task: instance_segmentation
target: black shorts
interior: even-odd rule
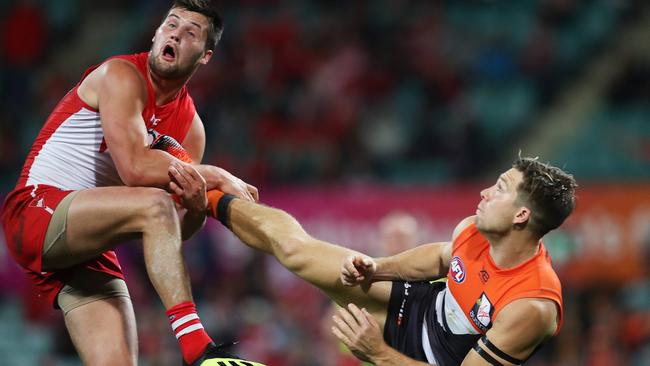
[[[384,331],[384,339],[387,344],[401,353],[419,361],[427,362],[422,345],[422,328],[426,310],[435,312],[435,300],[438,293],[446,287],[445,282],[436,282],[432,283],[427,282],[393,282]]]

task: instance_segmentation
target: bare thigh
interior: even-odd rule
[[[121,365],[136,365],[138,352],[137,345],[137,337],[135,317],[130,299],[126,297],[113,297],[94,301],[75,308],[65,315],[65,323],[71,338],[84,364],[96,366]]]
[[[142,187],[103,187],[79,191],[73,199],[68,210],[65,237],[63,245],[54,245],[45,258],[44,267],[50,270],[66,268],[89,260],[127,240],[141,237],[147,214],[160,208],[160,203],[170,199],[168,194],[161,189]]]

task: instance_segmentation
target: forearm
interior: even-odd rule
[[[171,164],[180,160],[166,152],[160,150],[148,149],[139,154],[126,168],[125,166],[121,175],[126,185],[131,186],[140,186],[165,187],[170,181],[168,173],[168,169]],[[194,165],[195,169],[201,174],[206,181],[206,187],[208,190],[220,187],[223,180],[223,169],[209,165]]]
[[[184,241],[189,239],[204,226],[206,219],[206,214],[202,212],[189,211],[183,208],[179,214],[181,221],[181,226],[182,240]]]
[[[442,259],[442,247],[447,243],[435,243],[431,244],[425,244],[390,257],[376,258],[377,268],[372,281],[391,280],[415,281],[422,280],[435,279],[445,276],[447,268]]]
[[[170,181],[168,170],[171,163],[179,160],[164,151],[146,148],[134,156],[128,164],[123,164],[118,171],[124,183],[128,186],[134,186],[155,187],[166,188]]]

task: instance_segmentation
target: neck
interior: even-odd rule
[[[152,71],[148,65],[147,66],[148,73],[154,92],[156,105],[162,105],[170,101],[177,96],[177,95],[182,88],[188,81],[191,78],[192,74],[182,78],[176,79],[170,79],[162,78]]]
[[[488,234],[483,234],[487,237],[490,244],[490,255],[496,265],[500,268],[506,269],[515,267],[525,262],[535,256],[539,250],[540,241],[527,230],[522,230],[512,229],[506,235]]]

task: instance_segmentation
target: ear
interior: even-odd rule
[[[206,50],[204,54],[199,60],[199,63],[203,65],[207,64],[211,58],[213,54],[213,51],[211,50]]]
[[[526,224],[530,219],[531,214],[531,210],[527,207],[525,206],[521,206],[518,210],[514,217],[513,224],[518,225]]]

